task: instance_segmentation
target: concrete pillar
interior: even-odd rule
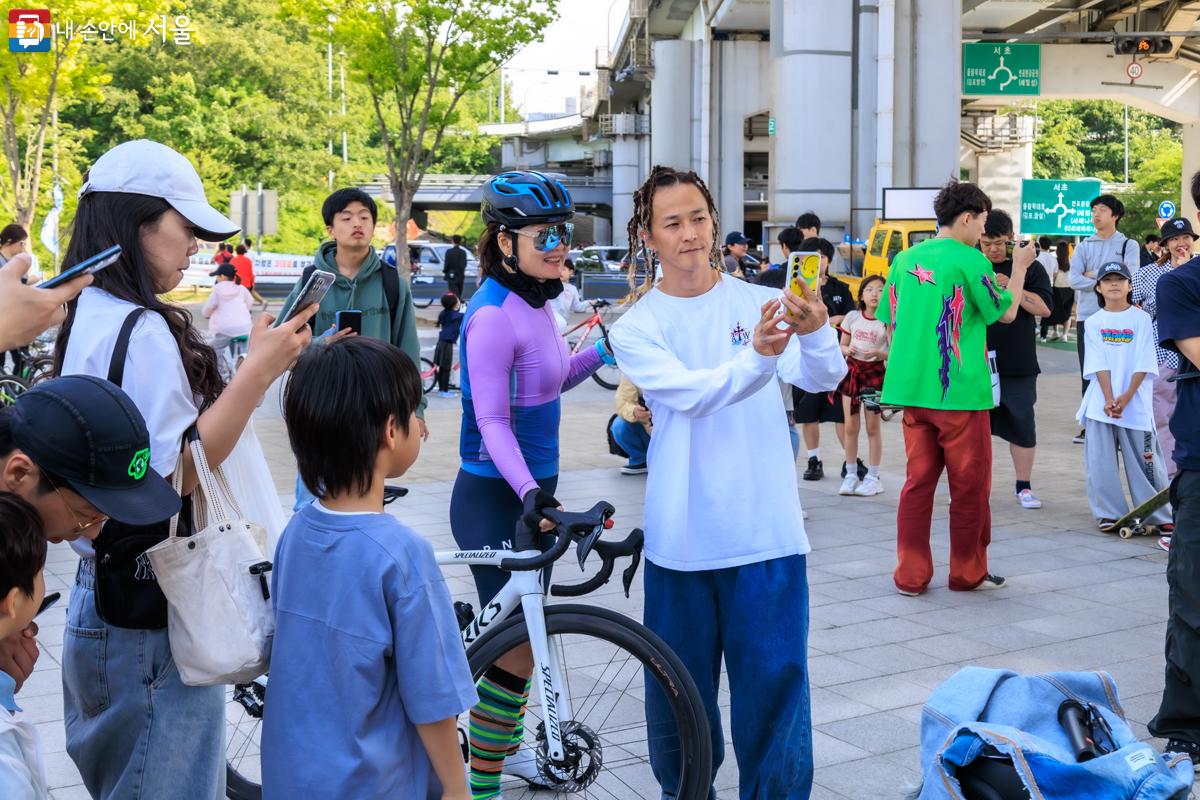
[[[1033,150],[1032,142],[1019,147],[998,153],[982,153],[977,155],[977,184],[988,194],[994,208],[1008,212],[1013,219],[1015,226],[1019,233],[1020,213],[1020,195],[1022,178],[1032,178]]]
[[[598,244],[611,244],[613,227],[611,221],[601,216],[596,216],[592,218],[593,220],[593,241]]]
[[[962,0],[895,0],[895,52],[893,167],[895,186],[939,186],[958,175],[961,104],[961,51],[957,44],[961,39]]]
[[[773,96],[770,110],[777,123],[770,164],[769,213],[771,221],[793,221],[802,212],[813,210],[830,230],[829,237],[848,224],[851,194],[851,117],[845,110],[852,91],[853,8],[851,3],[830,3],[823,0],[772,0],[770,41]]]
[[[642,180],[639,162],[639,142],[637,137],[625,135],[617,135],[612,140],[613,207],[612,214],[612,245],[627,245],[626,226],[633,215],[633,195],[639,186]]]
[[[1183,155],[1182,162],[1180,215],[1194,222],[1197,218],[1197,208],[1192,198],[1191,191],[1191,177],[1200,166],[1200,123],[1188,123],[1181,126]]]
[[[651,86],[650,123],[652,134],[650,146],[650,164],[668,166],[683,170],[691,169],[693,158],[693,138],[698,120],[694,120],[694,58],[698,43],[684,40],[661,40],[654,43],[654,57],[655,71]]]
[[[747,117],[771,110],[771,83],[766,80],[755,80],[751,77],[771,74],[769,44],[755,41],[722,41],[712,43],[714,82],[710,100],[713,117],[713,132],[711,172],[707,179],[717,205],[722,232],[744,230],[744,122]],[[784,95],[790,101],[794,99],[794,94]]]
[[[879,213],[874,208],[880,205],[881,193],[876,192],[876,145],[878,137],[878,123],[877,110],[880,99],[877,70],[879,39],[879,6],[875,4],[858,3],[858,36],[853,66],[855,91],[852,100],[853,125],[852,180],[851,208],[856,210],[851,212],[849,233],[856,239],[866,239],[875,218]]]

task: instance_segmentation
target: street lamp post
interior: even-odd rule
[[[336,15],[330,14],[327,18],[327,30],[328,34],[327,51],[327,103],[329,127],[328,152],[330,156],[334,155],[332,134],[333,120],[333,34],[332,26],[337,19]],[[332,191],[334,180],[334,171],[331,167],[328,173],[328,188]]]

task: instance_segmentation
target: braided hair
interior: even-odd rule
[[[629,248],[627,256],[628,264],[628,280],[631,292],[629,301],[634,302],[653,287],[656,271],[653,251],[646,244],[645,237],[649,236],[653,217],[653,201],[655,192],[660,188],[683,184],[695,186],[705,198],[712,221],[713,237],[709,257],[710,266],[717,271],[721,271],[721,255],[718,244],[719,232],[719,220],[715,203],[704,181],[693,171],[680,171],[667,166],[658,165],[653,167],[647,179],[633,195],[634,213],[627,226]],[[637,286],[636,273],[637,265],[636,256],[640,253],[644,259],[647,270],[646,278],[641,285]]]

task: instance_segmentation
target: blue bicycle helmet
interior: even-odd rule
[[[517,229],[533,224],[552,224],[569,220],[574,214],[574,207],[570,194],[560,181],[536,171],[512,171],[493,176],[483,186],[481,212],[486,222],[498,224],[511,229]]]

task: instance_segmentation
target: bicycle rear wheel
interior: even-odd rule
[[[567,765],[548,763],[541,706],[535,692],[530,698],[524,723],[526,745],[537,757],[538,780],[550,788],[533,789],[523,780],[505,775],[500,786],[506,800],[558,797],[595,797],[630,800],[659,797],[662,793],[649,760],[649,746],[654,742],[659,758],[675,760],[682,780],[676,795],[681,800],[707,800],[711,784],[711,744],[706,716],[697,689],[684,667],[661,639],[636,621],[603,608],[583,605],[550,605],[544,610],[550,645],[560,660],[565,687],[559,687],[568,699],[575,718],[561,721],[567,744]],[[529,641],[522,617],[513,617],[468,649],[468,660],[477,681],[500,656]],[[673,717],[668,725],[649,733],[645,719],[644,700],[647,681],[655,683],[666,697]]]
[[[37,356],[28,361],[24,369],[24,379],[30,387],[53,377],[54,358],[50,356]]]

